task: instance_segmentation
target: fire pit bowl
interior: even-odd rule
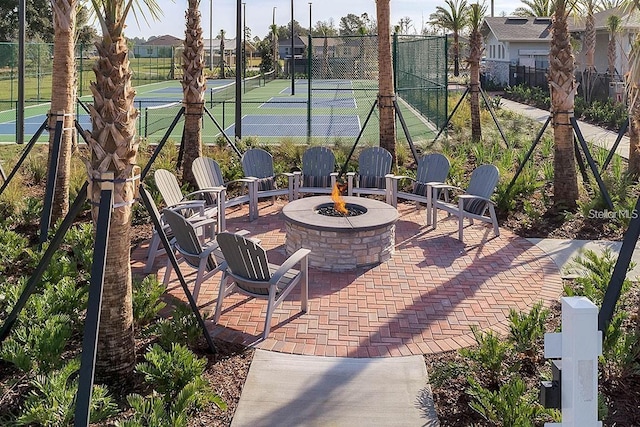
[[[299,199],[287,204],[282,211],[285,218],[286,238],[286,254],[291,254],[300,248],[310,249],[309,264],[318,269],[332,271],[343,271],[378,264],[389,260],[394,252],[395,238],[395,224],[398,218],[397,210],[392,206],[378,200],[356,197],[344,197],[347,206],[363,212],[354,216],[329,216],[320,214],[324,207],[334,205],[330,196],[316,196]]]

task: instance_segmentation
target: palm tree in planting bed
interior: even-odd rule
[[[470,103],[471,115],[472,141],[477,142],[481,140],[482,134],[481,130],[480,109],[480,63],[482,55],[482,36],[480,32],[480,26],[486,12],[486,6],[475,3],[470,6],[468,21],[471,29],[469,43],[470,48],[467,60],[470,68]]]
[[[454,63],[454,76],[459,76],[459,67],[460,47],[459,38],[460,34],[467,25],[467,21],[468,13],[466,0],[445,0],[447,8],[440,6],[436,6],[436,12],[430,15],[430,24],[437,28],[450,31],[452,32],[453,38],[452,48]]]
[[[69,204],[70,168],[72,152],[72,139],[74,123],[74,115],[76,92],[75,40],[77,0],[52,0],[52,5],[54,34],[53,55],[51,107],[48,125],[50,129],[54,129],[57,118],[56,113],[61,112],[65,114],[63,128],[68,130],[63,131],[60,145],[59,160],[52,210],[52,223],[67,215]],[[51,155],[55,132],[49,132],[49,146]]]
[[[585,69],[583,73],[583,88],[584,98],[588,105],[590,104],[592,99],[592,93],[594,86],[596,77],[595,60],[596,36],[595,19],[594,15],[597,5],[596,0],[582,0],[583,9],[586,14],[585,23],[584,41],[585,61]]]
[[[395,139],[396,135],[394,99],[393,74],[391,48],[390,19],[390,0],[376,0],[376,7],[378,27],[378,51],[379,73],[379,89],[378,100],[379,118],[380,146],[386,149],[391,153],[394,164],[396,159]]]
[[[95,206],[100,200],[99,180],[107,173],[114,173],[114,205],[111,219],[107,253],[96,366],[96,380],[115,383],[126,382],[131,376],[135,363],[135,350],[132,302],[132,289],[130,259],[130,232],[132,207],[135,191],[133,177],[139,141],[136,135],[136,121],[139,113],[134,106],[135,91],[131,84],[132,73],[129,60],[127,41],[124,35],[125,20],[133,5],[133,0],[93,0],[93,5],[102,30],[102,39],[95,43],[99,57],[93,68],[96,80],[90,84],[94,103],[89,106],[93,130],[84,134],[90,150],[90,158],[86,160],[90,180],[94,180],[89,196],[93,202],[92,214],[95,222],[98,212]],[[155,0],[143,0],[153,18],[157,18],[161,12]]]
[[[183,141],[182,179],[194,187],[197,185],[192,171],[192,164],[194,160],[202,155],[201,138],[202,119],[204,108],[204,95],[206,88],[206,80],[204,74],[204,47],[202,35],[201,16],[199,9],[200,0],[188,0],[188,8],[186,12],[186,26],[183,56],[183,76],[182,80],[183,96],[183,102],[185,110]]]
[[[551,110],[554,135],[554,204],[557,208],[575,210],[579,196],[576,171],[573,137],[573,129],[570,120],[573,114],[577,87],[574,74],[575,60],[572,50],[568,28],[567,0],[555,0],[554,7],[555,12],[553,16],[551,45],[549,57],[549,80],[551,99]]]
[[[617,58],[617,51],[616,47],[617,39],[617,35],[621,30],[622,22],[620,17],[616,15],[610,15],[607,19],[606,25],[609,33],[608,50],[608,72],[612,80],[614,79],[615,75],[615,65]]]

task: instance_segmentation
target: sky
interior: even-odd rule
[[[157,36],[169,34],[183,39],[185,24],[184,13],[187,6],[187,0],[157,0],[163,11],[163,15],[158,21],[146,23],[141,18],[139,25],[130,13],[125,34],[128,38]],[[291,0],[243,0],[246,4],[246,26],[251,29],[251,37],[259,36],[261,39],[268,35],[275,7],[275,21],[278,26],[287,25],[291,19]],[[349,14],[361,15],[366,12],[372,20],[376,19],[376,0],[311,0],[311,20],[314,26],[319,21],[329,21],[332,17],[336,28],[338,29],[340,18]],[[214,39],[223,28],[228,39],[235,38],[236,20],[236,0],[201,0],[200,9],[202,16],[203,37],[208,38],[212,27]],[[427,21],[437,6],[445,6],[444,0],[390,0],[391,24],[396,25],[402,17],[410,17],[416,33],[420,32],[423,22]],[[305,27],[309,27],[309,0],[293,0],[295,20]],[[520,3],[506,0],[494,0],[494,16],[500,16],[503,11],[507,14],[511,13]],[[210,9],[213,4],[212,25],[210,25]]]

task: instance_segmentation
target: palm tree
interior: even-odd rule
[[[629,55],[629,71],[626,75],[626,85],[629,104],[629,135],[630,139],[628,172],[633,176],[637,178],[640,174],[640,36],[636,36]]]
[[[131,207],[134,202],[134,170],[139,143],[136,134],[136,120],[139,114],[134,105],[135,92],[131,83],[132,73],[128,56],[129,50],[124,36],[125,20],[132,7],[133,0],[94,0],[93,5],[102,29],[102,40],[96,44],[99,57],[93,68],[96,80],[91,86],[94,102],[90,107],[92,131],[85,134],[91,154],[87,162],[89,177],[93,182],[89,196],[93,204],[92,214],[96,223],[97,212],[95,205],[100,201],[100,179],[108,178],[108,173],[114,174],[114,202],[108,242],[96,367],[97,380],[127,381],[135,365],[135,350],[132,302],[132,290],[130,260],[130,243]],[[160,11],[154,0],[143,0],[153,18],[159,16]]]
[[[190,183],[193,187],[197,186],[192,170],[192,162],[203,154],[201,145],[202,139],[201,131],[202,127],[202,119],[204,108],[204,94],[206,90],[206,79],[204,73],[205,66],[204,59],[204,47],[202,35],[201,16],[199,9],[200,0],[188,0],[188,8],[186,12],[186,25],[183,56],[183,76],[182,80],[183,96],[183,102],[185,110],[183,141],[184,153],[181,167],[183,183]]]
[[[220,32],[220,75],[221,80],[226,78],[225,69],[225,37],[226,33],[224,29],[221,29]]]
[[[470,101],[471,115],[472,141],[477,142],[481,140],[480,102],[479,103],[480,85],[480,61],[482,57],[482,42],[483,38],[480,32],[480,27],[484,16],[486,12],[486,6],[475,3],[470,6],[469,15],[469,24],[471,29],[469,42],[470,48],[467,60],[470,68]]]
[[[460,47],[459,38],[460,34],[467,25],[468,15],[466,0],[445,0],[446,8],[439,6],[436,7],[436,12],[431,14],[429,23],[434,27],[453,32],[453,41],[452,46],[454,62],[454,76],[459,76],[459,65]]]
[[[544,17],[553,16],[555,9],[555,2],[552,0],[520,0],[526,6],[521,6],[517,8],[514,12],[514,16],[529,17]]]
[[[586,13],[584,38],[585,62],[585,69],[583,75],[583,89],[585,101],[590,105],[591,98],[596,76],[595,61],[596,36],[595,19],[594,15],[597,5],[596,0],[582,0],[583,12]]]
[[[52,84],[51,107],[49,119],[49,128],[54,129],[58,111],[65,114],[63,128],[68,130],[63,131],[60,143],[59,161],[52,209],[52,223],[63,217],[68,213],[69,202],[70,168],[72,151],[74,114],[76,93],[75,38],[77,0],[53,0],[52,4],[54,35]],[[54,132],[49,132],[49,148],[53,148]]]
[[[395,165],[396,154],[395,145],[396,131],[395,118],[393,76],[391,48],[390,19],[390,0],[376,0],[376,7],[378,27],[378,52],[379,74],[379,87],[378,102],[379,116],[380,146],[388,150],[391,154]]]
[[[621,18],[617,15],[610,15],[607,19],[606,25],[609,33],[608,50],[608,73],[613,80],[615,73],[615,64],[617,59],[617,55],[616,42],[617,34],[621,31],[622,25]]]
[[[577,86],[574,74],[575,60],[572,50],[568,28],[567,0],[554,0],[555,12],[553,16],[551,45],[549,57],[549,79],[551,99],[551,108],[554,137],[554,203],[557,208],[576,209],[578,197],[578,190],[573,141],[573,129],[570,120],[574,111],[575,97]]]

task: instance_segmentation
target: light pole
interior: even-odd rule
[[[293,0],[291,0],[291,58],[290,63],[291,85],[291,96],[295,95],[295,66],[294,43],[294,5]]]
[[[212,39],[213,41],[213,24],[212,26],[213,20],[213,0],[210,0],[210,35],[209,39],[210,47],[210,70],[213,71],[213,54],[214,52]]]
[[[242,2],[243,8],[243,44],[242,48],[243,74],[243,79],[246,79],[246,25],[246,2]]]
[[[278,50],[276,44],[276,24],[275,26],[276,11],[277,7],[273,7],[272,18],[272,38],[273,56],[275,77],[278,77],[279,59]]]
[[[309,6],[309,35],[313,34],[312,33],[312,2],[308,2]]]
[[[239,56],[240,57],[242,50],[242,40],[241,36],[242,28],[242,2],[238,0],[236,2],[236,47],[235,52],[236,56],[235,58],[236,62],[235,67],[236,78],[235,97],[235,137],[237,141],[242,138],[241,120],[242,116],[242,87],[243,83],[242,78],[242,70]]]

